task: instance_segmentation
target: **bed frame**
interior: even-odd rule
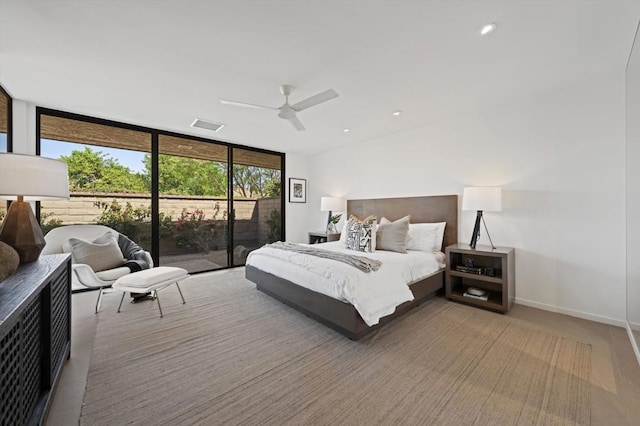
[[[394,313],[382,318],[379,324],[371,327],[367,326],[353,306],[348,303],[340,301],[300,286],[289,281],[248,265],[246,269],[246,278],[257,284],[257,289],[290,306],[353,340],[359,340],[379,327],[400,316],[434,295],[444,284],[444,271],[440,271],[410,286],[415,300],[399,305]],[[347,205],[347,215],[354,214],[361,218],[373,214],[394,221],[410,213],[412,223],[435,222],[447,222],[443,245],[445,247],[458,242],[457,227],[458,195],[453,195],[440,196],[355,200],[348,200]]]

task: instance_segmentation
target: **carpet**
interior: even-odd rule
[[[156,303],[125,304],[121,313],[116,315],[119,294],[105,294],[96,330],[80,424],[89,425],[138,424],[142,425],[283,424],[435,424],[440,425],[495,424],[590,424],[590,345],[537,330],[512,318],[435,298],[356,343],[260,292],[245,278],[243,269],[191,277],[181,285],[188,304],[182,305],[174,285],[160,292],[165,318],[159,318]]]

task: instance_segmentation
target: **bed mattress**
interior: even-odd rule
[[[379,250],[373,253],[361,253],[345,249],[343,243],[338,241],[317,245],[313,247],[353,255],[360,255],[383,262],[378,271],[365,273],[349,265],[329,259],[272,248],[266,246],[249,253],[246,264],[287,280],[311,290],[353,305],[368,326],[376,325],[381,318],[394,312],[396,307],[405,302],[414,300],[409,285],[441,271],[444,267],[444,254],[415,251],[400,253]]]

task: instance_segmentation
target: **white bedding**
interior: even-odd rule
[[[354,255],[360,255],[381,261],[382,265],[378,271],[366,273],[344,263],[309,255],[266,247],[252,251],[247,258],[246,264],[277,276],[314,291],[351,304],[355,307],[367,325],[371,326],[377,324],[381,318],[394,312],[396,307],[404,302],[413,300],[413,296],[409,288],[410,284],[425,278],[437,272],[444,267],[444,253],[436,254],[410,250],[406,254],[379,250],[373,253],[361,253],[345,249],[343,243],[338,241],[313,246],[319,248]]]

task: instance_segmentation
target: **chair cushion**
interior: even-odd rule
[[[68,242],[68,239],[72,237],[84,239],[88,241],[91,241],[108,231],[114,233],[117,238],[118,232],[104,225],[83,224],[81,225],[66,225],[51,229],[45,236],[46,245],[41,253],[41,255],[63,253],[65,252],[63,245]]]
[[[161,283],[171,282],[173,280],[179,280],[188,277],[188,273],[185,269],[174,267],[159,266],[161,267],[158,267],[133,273],[129,274],[118,279],[117,282],[118,286],[125,287],[149,288]]]
[[[76,238],[69,238],[68,243],[70,247],[75,263],[85,264],[89,265],[94,272],[102,271],[115,268],[123,265],[124,259],[116,238],[112,232],[107,232],[92,241]]]
[[[117,267],[117,268],[101,271],[94,274],[99,278],[104,281],[114,281],[123,276],[130,274],[130,269],[127,267]]]

